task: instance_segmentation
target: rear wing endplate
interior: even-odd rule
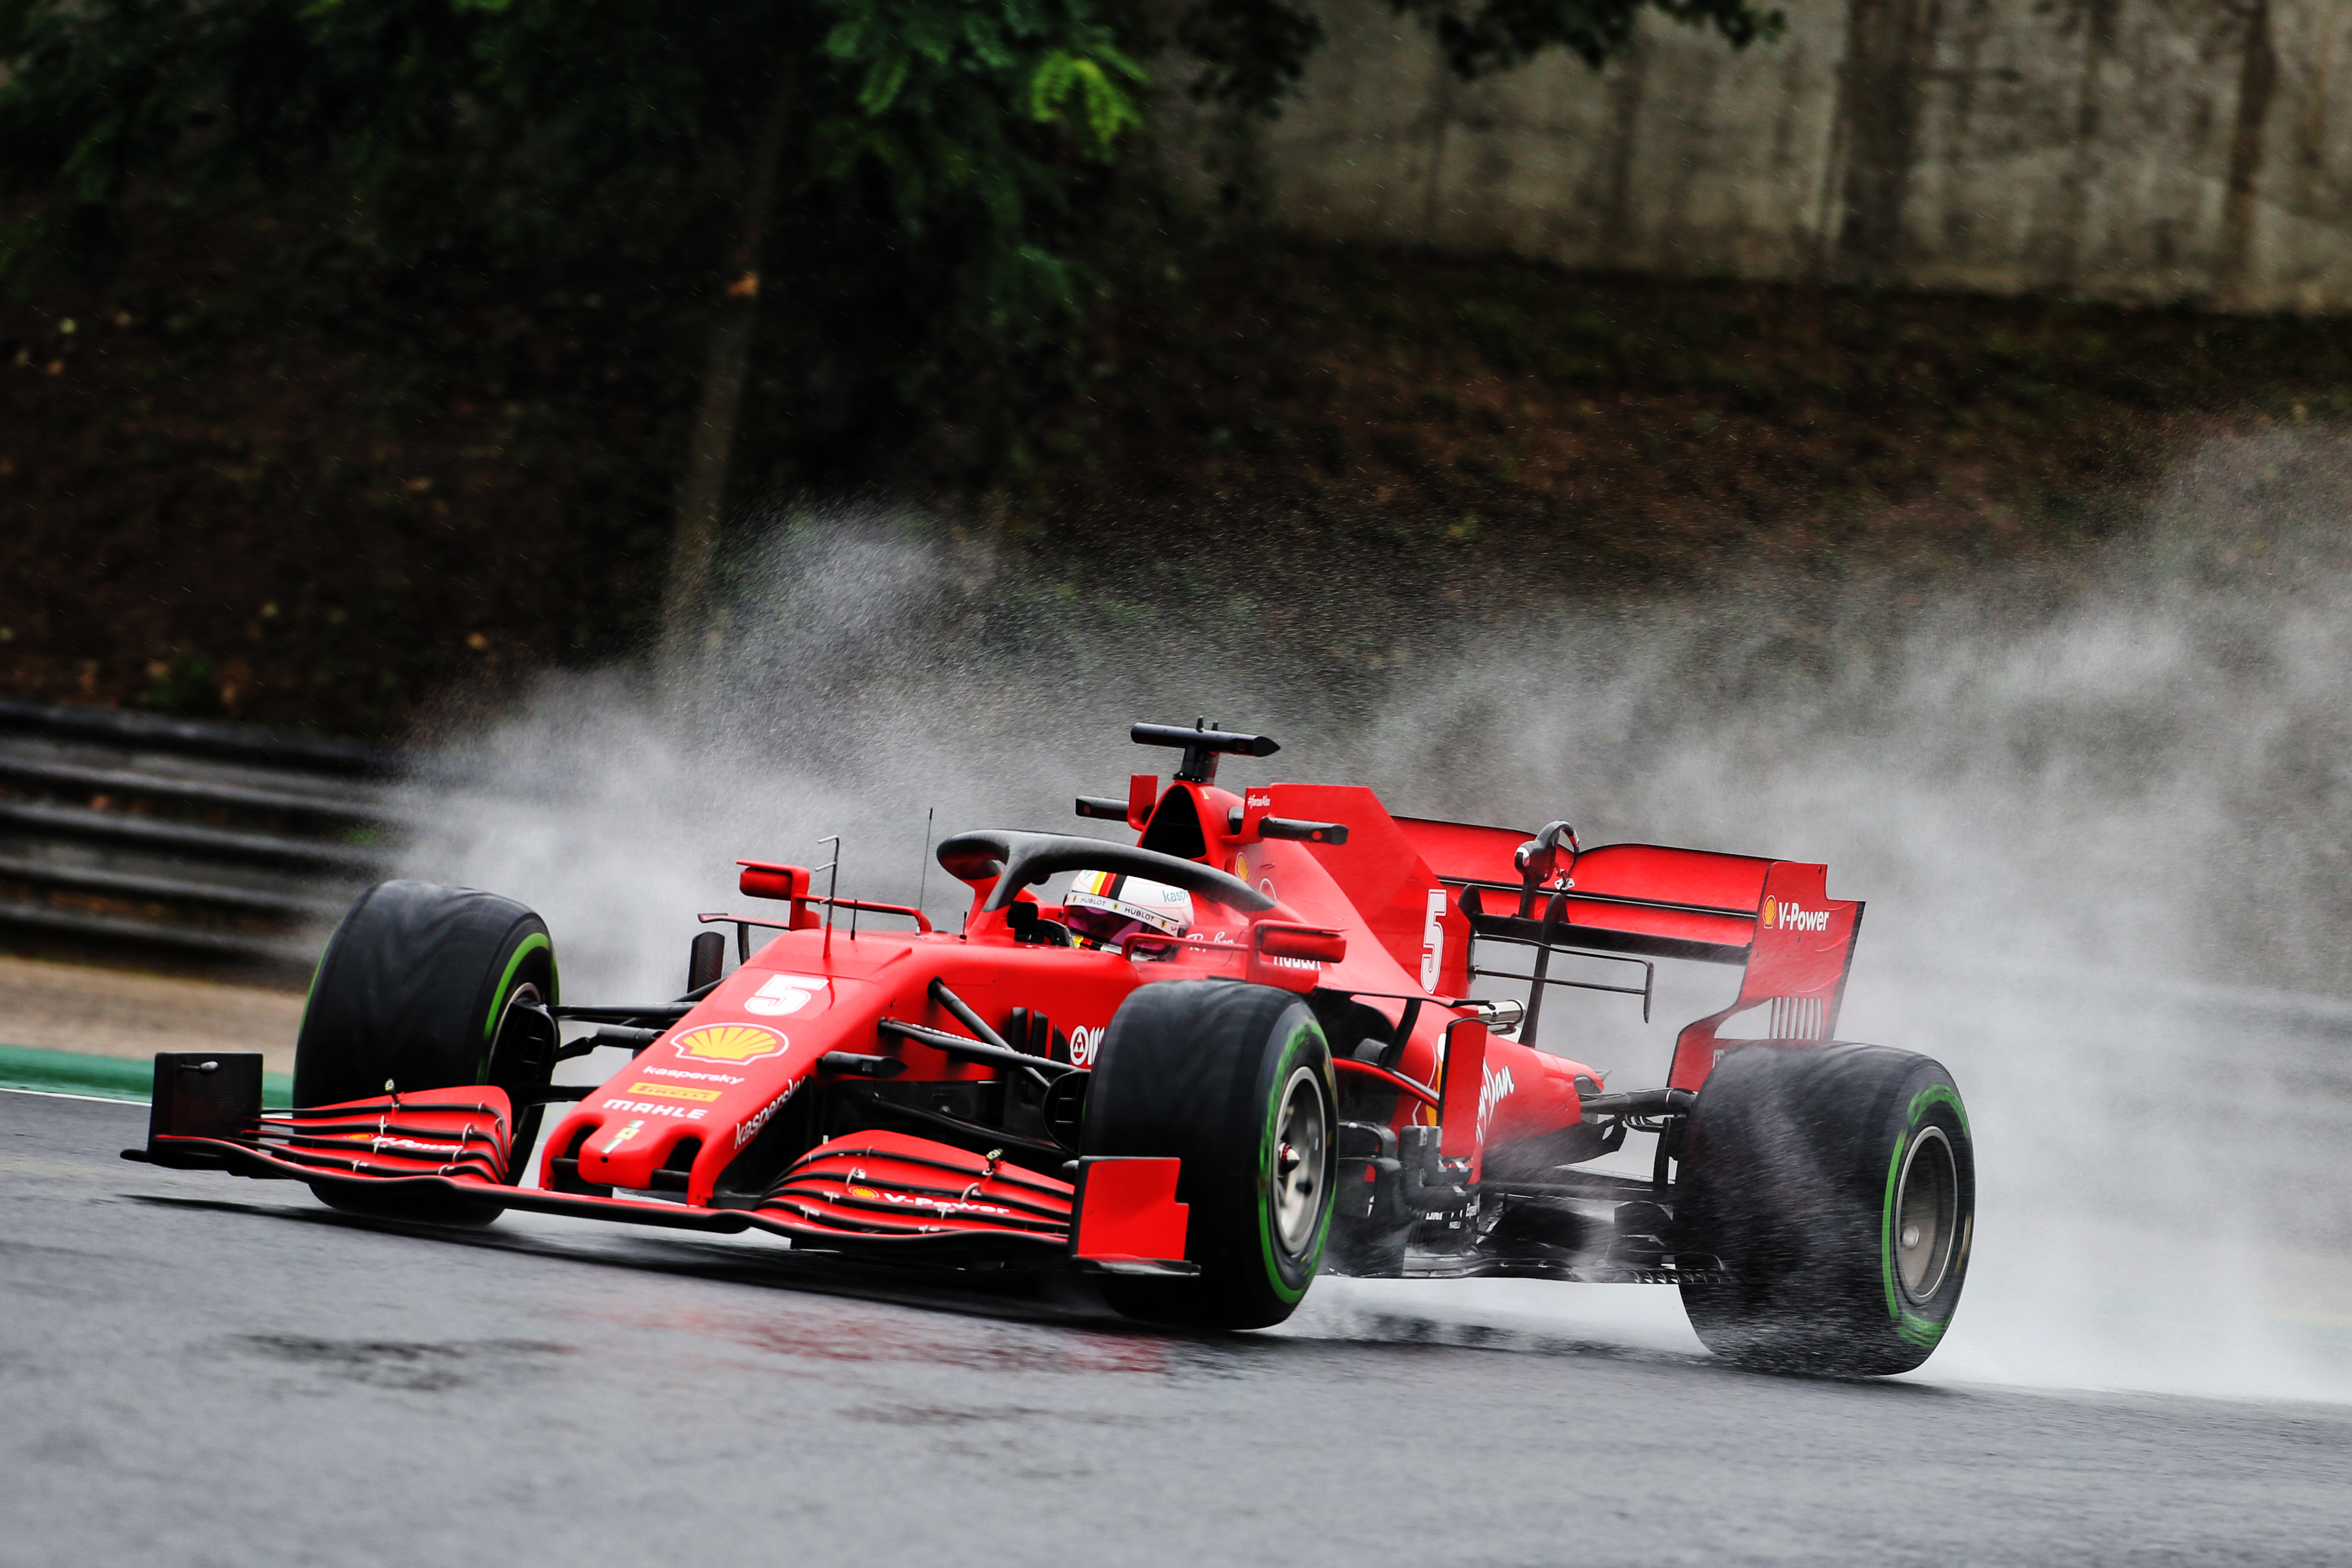
[[[1864,904],[1826,897],[1826,866],[1643,844],[1604,845],[1579,854],[1550,882],[1530,887],[1512,858],[1528,836],[1515,830],[1400,818],[1398,822],[1444,884],[1458,889],[1458,905],[1475,936],[1556,951],[1741,965],[1742,984],[1731,1005],[1685,1028],[1678,1038],[1669,1087],[1696,1089],[1720,1052],[1715,1030],[1750,1007],[1769,1006],[1763,1038],[1823,1040],[1832,1037]]]

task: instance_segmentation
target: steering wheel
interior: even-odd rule
[[[1275,907],[1275,900],[1235,877],[1197,862],[1137,847],[1080,837],[1004,830],[981,830],[952,836],[938,845],[937,861],[951,874],[970,884],[998,878],[982,912],[997,911],[1012,902],[1019,890],[1065,870],[1091,869],[1132,873],[1171,885],[1243,912],[1261,912]]]

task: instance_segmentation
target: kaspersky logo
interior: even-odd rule
[[[761,1026],[732,1024],[706,1026],[679,1035],[673,1042],[680,1058],[740,1064],[782,1053],[789,1042],[781,1032]]]
[[[1830,913],[1825,910],[1807,910],[1794,902],[1768,898],[1761,908],[1760,923],[1764,929],[1797,931],[1824,931],[1829,922]]]

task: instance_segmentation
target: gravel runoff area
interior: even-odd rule
[[[290,1074],[304,997],[279,991],[38,960],[0,956],[0,1046],[124,1058],[150,1058],[158,1049],[262,1053],[269,1074]]]

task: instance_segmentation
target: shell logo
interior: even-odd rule
[[[782,1053],[789,1044],[786,1037],[777,1031],[759,1026],[732,1024],[704,1026],[676,1037],[677,1054],[682,1058],[740,1064]]]
[[[1759,914],[1762,928],[1792,932],[1822,932],[1830,930],[1831,913],[1827,909],[1807,909],[1793,900],[1780,900],[1768,897]]]

